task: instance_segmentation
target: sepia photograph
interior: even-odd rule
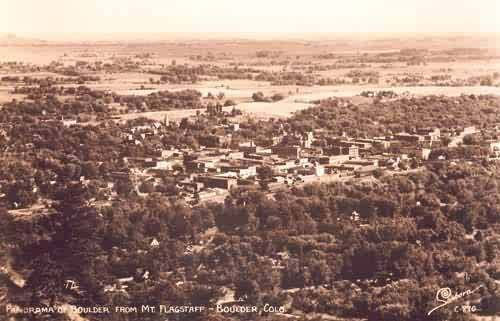
[[[500,321],[500,2],[496,0],[204,0],[0,0],[0,321]]]

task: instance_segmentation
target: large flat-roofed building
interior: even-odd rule
[[[227,190],[229,190],[232,188],[237,186],[237,179],[232,177],[214,176],[200,176],[196,178],[198,181],[203,183],[205,187],[210,188],[219,188]]]
[[[361,177],[373,175],[374,173],[378,168],[378,166],[372,165],[366,165],[368,166],[363,166],[358,168],[354,170],[354,173],[356,177]]]
[[[274,146],[270,149],[272,153],[284,158],[299,158],[300,156],[301,147],[297,146]]]
[[[323,148],[323,154],[327,156],[333,156],[346,155],[352,158],[358,158],[359,156],[359,147],[354,145],[350,145],[348,146],[335,146],[331,147]]]
[[[421,135],[412,134],[406,133],[399,133],[394,135],[394,139],[405,142],[416,143],[423,142],[425,139],[425,137]]]
[[[348,155],[340,155],[326,156],[322,156],[318,158],[318,160],[319,164],[326,165],[336,165],[341,164],[344,162],[349,161],[352,157],[351,156],[347,154]]]
[[[390,147],[391,143],[389,140],[383,139],[371,139],[364,138],[360,139],[355,139],[354,141],[358,143],[368,143],[374,146],[386,149]]]
[[[248,166],[241,164],[221,164],[220,167],[222,173],[230,172],[234,173],[240,177],[242,178],[246,178],[250,177],[255,176],[257,175],[256,166]]]

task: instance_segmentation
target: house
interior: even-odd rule
[[[63,126],[68,127],[72,126],[73,125],[77,124],[77,120],[75,119],[64,119],[63,121],[62,119]]]
[[[309,159],[305,157],[301,157],[301,158],[296,159],[295,163],[296,165],[305,167],[310,164]]]
[[[417,129],[417,134],[423,136],[425,141],[431,141],[429,142],[439,141],[440,139],[441,134],[440,129],[436,128],[432,129],[433,128],[419,128],[421,129]]]
[[[325,167],[320,165],[318,165],[314,167],[314,174],[317,176],[321,176],[325,175]]]
[[[489,144],[490,153],[494,156],[498,158],[500,155],[500,141],[490,141]]]
[[[206,190],[202,191],[197,194],[200,201],[205,201],[217,196],[217,193],[213,190]]]
[[[152,238],[154,239],[150,242],[150,246],[151,248],[155,248],[159,247],[160,243],[159,242],[156,238]]]
[[[226,158],[231,159],[239,159],[244,158],[244,152],[240,151],[229,151],[229,152],[225,154]]]
[[[194,182],[189,179],[185,179],[185,180],[178,182],[179,186],[183,187],[184,189],[185,190],[194,193],[199,192],[203,189],[204,185],[202,182]]]
[[[317,180],[317,176],[313,173],[312,174],[300,175],[298,175],[299,180],[303,182],[304,183],[308,183],[313,182]]]
[[[174,149],[165,150],[167,149],[163,150],[161,150],[160,155],[161,158],[168,158],[174,156],[179,156],[179,151]]]
[[[305,148],[311,148],[313,140],[314,140],[314,135],[312,131],[310,131],[305,134],[301,136],[301,146],[303,146]]]
[[[378,166],[381,167],[396,167],[401,160],[401,156],[394,154],[379,154],[381,155],[377,155],[371,156],[366,158],[366,160],[375,160],[378,162]]]

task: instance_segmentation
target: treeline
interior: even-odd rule
[[[65,84],[83,84],[89,82],[100,81],[100,77],[96,76],[86,75],[82,75],[77,77],[48,77],[12,76],[3,76],[0,81],[4,82],[13,83],[22,83],[23,85],[30,86],[38,85],[41,87],[49,87],[54,85]]]
[[[152,93],[146,96],[128,95],[122,95],[112,92],[92,89],[85,86],[72,87],[56,86],[40,86],[36,87],[17,87],[13,92],[27,95],[25,100],[13,100],[3,106],[4,113],[0,116],[4,121],[15,116],[24,116],[48,118],[57,118],[61,116],[83,117],[96,116],[100,118],[119,113],[128,112],[202,108],[206,105],[201,101],[201,93],[195,90],[163,91]],[[66,96],[64,100],[59,99],[60,96]]]
[[[355,104],[346,99],[334,98],[316,101],[316,106],[296,113],[289,122],[294,129],[303,131],[315,128],[322,128],[332,132],[336,135],[340,135],[344,132],[354,137],[365,137],[384,136],[400,132],[414,132],[418,127],[430,128],[434,127],[439,128],[458,129],[470,126],[475,126],[479,129],[495,126],[500,120],[500,102],[497,97],[491,96],[462,95],[457,97],[432,96],[405,98],[387,101],[376,99],[369,103]]]
[[[160,75],[160,82],[173,84],[188,83],[195,83],[206,78],[212,78],[214,77],[221,80],[246,79],[252,79],[254,74],[258,72],[257,70],[249,68],[242,68],[237,66],[233,67],[223,67],[207,64],[194,65],[192,66],[186,64],[182,65],[173,64],[171,65],[165,66],[161,69],[153,69],[146,71],[149,73],[155,75]]]

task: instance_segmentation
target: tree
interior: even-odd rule
[[[278,101],[283,100],[284,98],[284,96],[282,94],[278,93],[274,94],[271,98],[271,100],[275,102]]]
[[[38,200],[38,195],[36,187],[32,182],[21,178],[9,184],[4,188],[7,200],[8,200],[11,207],[19,208],[31,206],[33,204]]]
[[[409,307],[404,305],[398,304],[388,304],[381,306],[377,307],[373,312],[369,314],[368,321],[404,321],[409,320],[410,315],[410,311]]]
[[[251,304],[255,304],[259,302],[260,297],[261,293],[260,288],[258,284],[255,280],[252,280],[244,278],[236,282],[235,298],[242,299],[246,302]]]
[[[261,92],[257,92],[252,94],[252,99],[256,102],[265,102],[266,100],[266,99],[263,93]]]
[[[142,193],[151,193],[155,191],[155,186],[150,182],[143,182],[139,187],[139,191]]]
[[[470,135],[465,135],[463,138],[463,144],[466,145],[475,145],[479,144],[479,140],[477,136],[478,135],[468,134]]]
[[[188,118],[182,118],[179,124],[179,128],[181,129],[185,129],[189,128],[190,123]]]
[[[135,191],[134,186],[131,180],[127,178],[125,179],[118,179],[116,182],[116,192],[123,197],[128,197]]]
[[[23,248],[23,257],[30,257],[29,265],[31,272],[27,280],[27,288],[31,290],[33,303],[40,302],[45,298],[50,299],[52,304],[57,300],[65,300],[67,294],[77,298],[79,293],[85,293],[85,302],[101,302],[102,286],[107,277],[104,269],[98,259],[101,252],[100,243],[100,233],[102,226],[102,221],[95,210],[86,205],[86,189],[80,184],[73,184],[58,195],[58,202],[54,207],[55,213],[41,218],[37,225],[46,229],[49,239],[41,239]],[[76,281],[80,290],[76,292],[72,292],[65,287],[66,280]]]

